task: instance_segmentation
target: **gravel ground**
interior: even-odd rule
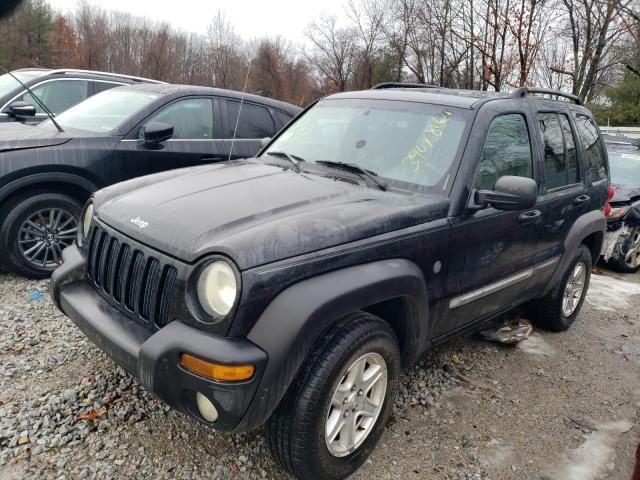
[[[558,334],[538,330],[516,347],[502,347],[471,335],[452,341],[429,354],[403,375],[401,391],[392,419],[372,457],[356,475],[355,479],[478,479],[595,480],[599,478],[630,479],[633,454],[640,437],[640,320],[635,293],[640,294],[640,276],[623,276],[604,271],[595,281],[578,322],[570,332]],[[0,272],[0,479],[45,478],[49,479],[76,478],[187,478],[287,478],[270,458],[260,430],[242,435],[219,434],[162,405],[90,343],[52,304],[47,295],[47,281],[29,281]]]

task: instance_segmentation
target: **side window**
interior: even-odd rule
[[[567,168],[564,147],[564,142],[562,132],[558,118],[556,114],[548,113],[538,114],[538,123],[543,141],[544,149],[544,160],[545,184],[547,189],[553,189],[567,184],[566,179],[566,172]]]
[[[567,163],[568,184],[579,183],[580,181],[580,174],[575,141],[573,133],[568,119],[566,115],[560,113],[559,118],[563,133]]]
[[[160,122],[169,124],[174,127],[174,133],[171,139],[190,139],[194,140],[209,139],[213,138],[213,112],[211,99],[205,98],[194,98],[177,101],[165,107],[146,121],[139,131],[139,138],[144,137],[144,129],[147,124],[151,122]]]
[[[54,114],[59,114],[89,97],[89,81],[83,80],[55,80],[35,86],[32,90],[38,97]],[[33,104],[36,108],[36,113],[45,113],[28,92],[19,99]]]
[[[568,119],[564,114],[548,113],[538,113],[538,122],[544,145],[544,161],[545,183],[546,189],[550,190],[579,182],[580,178],[574,139]]]
[[[293,118],[292,116],[278,110],[274,110],[277,118],[281,125],[283,127],[289,123],[292,119]]]
[[[506,114],[498,117],[493,120],[487,133],[480,158],[478,173],[475,182],[475,188],[491,190],[499,178],[506,175],[519,176],[533,178],[533,173],[531,148],[526,121],[522,114]]]
[[[599,137],[597,127],[590,117],[583,115],[577,115],[577,119],[576,126],[581,144],[586,154],[587,173],[589,182],[595,182],[607,178],[604,149]]]
[[[237,119],[238,121],[238,130],[235,138],[252,139],[259,139],[274,136],[276,131],[274,122],[268,110],[264,107],[244,102],[242,108],[239,120],[238,119],[238,114],[240,107],[240,101],[235,101],[227,100],[228,121],[229,127],[228,137],[232,138]]]
[[[94,91],[92,92],[95,94],[102,92],[109,89],[121,86],[123,86],[115,83],[104,82],[100,81],[94,81],[93,84]]]

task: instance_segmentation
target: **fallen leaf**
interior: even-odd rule
[[[239,470],[237,465],[235,463],[231,463],[233,464],[230,464],[230,469],[233,474],[237,474]]]
[[[89,411],[79,415],[77,417],[78,420],[87,420],[94,421],[102,416],[107,412],[106,407],[102,407],[101,409],[97,410],[93,409]]]

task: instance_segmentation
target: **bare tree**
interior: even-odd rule
[[[343,91],[347,90],[349,82],[352,78],[354,71],[355,40],[356,34],[352,28],[338,28],[336,16],[330,15],[322,15],[318,20],[311,23],[306,30],[305,34],[312,44],[311,52],[306,55],[308,60],[320,73],[322,82],[328,81],[332,86],[332,90]]]

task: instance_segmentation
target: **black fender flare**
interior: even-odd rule
[[[73,173],[63,172],[39,172],[37,173],[29,174],[14,180],[5,185],[0,188],[0,205],[12,194],[25,187],[36,186],[40,184],[49,182],[64,183],[81,188],[91,194],[100,188],[85,177]]]
[[[600,255],[602,249],[607,223],[605,216],[600,210],[593,210],[578,218],[568,233],[564,241],[564,253],[557,268],[548,284],[547,292],[555,287],[568,267],[568,265],[577,250],[586,238],[595,233],[601,233],[596,243],[593,247],[592,252],[595,264]]]
[[[399,339],[403,347],[403,360],[409,364],[419,355],[421,347],[426,344],[428,325],[428,303],[426,283],[421,270],[416,264],[405,259],[389,259],[345,268],[310,278],[285,289],[267,307],[246,337],[268,353],[268,362],[251,406],[235,430],[244,431],[262,424],[270,417],[297,374],[300,367],[318,339],[332,323],[350,313],[383,301],[400,297],[406,298],[411,304],[411,314],[405,321],[403,338]]]

